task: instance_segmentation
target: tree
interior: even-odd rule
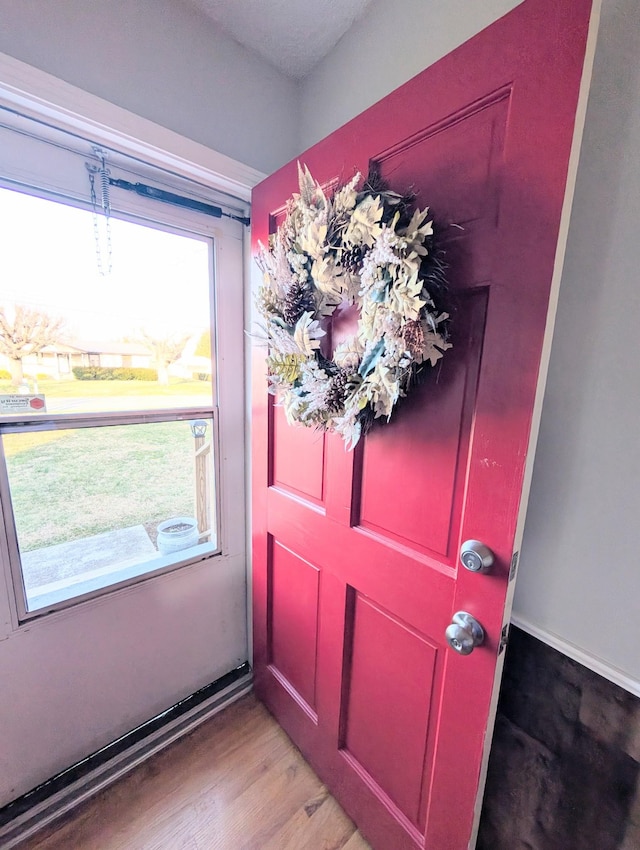
[[[206,358],[211,359],[211,331],[208,329],[203,331],[199,339],[195,348],[194,355]]]
[[[9,358],[12,381],[16,386],[24,379],[23,364],[23,358],[40,352],[45,348],[59,341],[64,324],[63,319],[52,317],[46,313],[38,310],[16,305],[12,312],[13,319],[6,307],[0,307],[0,352]]]
[[[162,384],[169,385],[168,367],[174,362],[179,359],[189,338],[189,335],[179,336],[172,335],[161,337],[155,337],[146,332],[142,332],[141,337],[141,343],[147,347],[152,353],[153,359],[158,372],[158,381]]]

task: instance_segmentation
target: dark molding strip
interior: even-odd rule
[[[250,663],[246,662],[214,682],[202,688],[99,750],[47,780],[0,809],[0,829],[27,812],[85,777],[134,746],[195,709],[248,675],[252,673]]]
[[[109,185],[128,191],[132,191],[142,197],[149,198],[160,202],[185,208],[218,218],[225,217],[239,222],[248,227],[251,222],[249,217],[238,215],[224,211],[221,207],[182,196],[138,182],[134,183],[121,179],[115,179],[108,176],[108,171],[105,176]],[[98,167],[86,165],[91,172],[95,169],[99,173],[104,173]]]

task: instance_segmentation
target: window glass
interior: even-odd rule
[[[185,560],[217,551],[212,419],[201,419],[26,432],[10,430],[2,436],[28,612]]]
[[[179,409],[213,405],[211,240],[112,217],[108,228],[104,217],[85,210],[10,190],[0,188],[0,228],[4,237],[0,258],[0,395],[42,396],[28,412],[65,413]],[[6,400],[0,413],[7,415],[23,413],[26,402]]]

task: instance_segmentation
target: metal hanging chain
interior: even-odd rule
[[[108,153],[95,145],[92,149],[94,155],[101,161],[99,166],[94,163],[84,163],[89,174],[91,189],[91,200],[94,212],[94,229],[96,233],[96,243],[99,247],[98,235],[97,200],[95,185],[95,175],[100,174],[101,210],[106,219],[109,256],[109,268],[111,257],[110,234],[110,207],[109,192],[111,186],[135,193],[141,197],[191,210],[217,218],[224,217],[242,224],[248,227],[251,223],[250,217],[229,212],[221,207],[210,203],[197,200],[139,182],[134,183],[123,179],[118,179],[111,177],[111,172],[106,167],[106,160]],[[101,265],[100,250],[97,246],[99,267]]]
[[[93,212],[93,223],[98,271],[102,277],[110,275],[112,270],[112,247],[110,218],[111,212],[109,193],[109,177],[110,173],[106,166],[106,152],[100,148],[94,147],[93,152],[100,160],[100,165],[85,163],[88,172],[90,185],[90,196]],[[100,211],[105,221],[105,235],[107,262],[105,267],[103,260],[102,241],[100,232],[98,212],[98,202],[95,184],[96,175],[100,176]]]

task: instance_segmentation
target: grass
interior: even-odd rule
[[[38,433],[13,434],[4,438],[14,511],[21,550],[26,551],[133,525],[159,522],[174,515],[194,515],[194,447],[189,425],[185,422],[167,422]]]
[[[7,434],[3,439],[11,487],[12,501],[21,550],[27,551],[85,537],[102,532],[139,524],[149,527],[174,515],[194,515],[193,439],[187,422],[168,422],[139,425]],[[109,410],[108,398],[141,398],[140,408],[146,408],[143,398],[193,396],[206,405],[210,385],[200,381],[172,379],[169,385],[139,381],[38,381],[38,391],[51,399],[73,399],[93,401],[92,408]],[[0,393],[15,393],[15,389],[8,381],[0,382]],[[103,398],[106,404],[95,404]]]
[[[9,458],[21,453],[50,442],[56,441],[63,438],[66,434],[66,432],[52,430],[43,432],[29,432],[21,434],[8,434],[3,437],[3,441],[5,457]]]

